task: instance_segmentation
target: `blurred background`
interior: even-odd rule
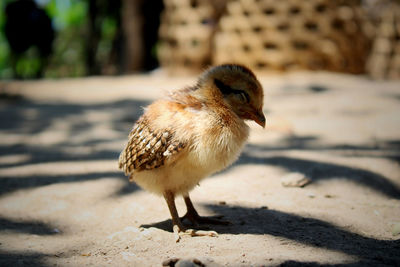
[[[0,4],[0,79],[23,79],[73,77],[93,75],[116,75],[151,71],[160,67],[172,74],[197,73],[209,65],[230,62],[245,64],[258,72],[283,72],[302,69],[311,70],[322,70],[358,74],[365,74],[378,79],[398,79],[400,75],[400,0],[309,0],[305,1],[287,0],[276,1],[270,0],[157,0],[150,1],[139,0],[2,0]]]

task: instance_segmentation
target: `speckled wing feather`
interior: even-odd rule
[[[170,129],[164,129],[156,131],[157,130],[152,129],[146,117],[142,116],[135,124],[129,135],[129,141],[125,148],[121,153],[119,159],[119,168],[124,170],[126,175],[130,175],[135,171],[149,170],[157,168],[163,165],[166,159],[182,150],[185,146],[184,144],[178,141],[174,140],[172,132]]]

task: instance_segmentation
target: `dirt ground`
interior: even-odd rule
[[[324,73],[306,73],[259,77],[265,90],[266,131],[252,122],[250,139],[238,162],[226,170],[204,180],[191,194],[193,202],[203,215],[222,215],[233,224],[226,226],[213,226],[219,237],[183,237],[179,243],[174,243],[169,212],[163,199],[142,190],[129,182],[117,168],[117,159],[133,123],[140,115],[143,107],[169,90],[193,83],[195,78],[169,78],[159,73],[146,76],[107,77],[28,82],[0,82],[0,266],[161,266],[163,261],[172,258],[196,258],[208,266],[292,266],[303,265],[400,266],[400,82],[371,81],[364,77]],[[296,173],[313,181],[304,187],[283,187],[282,180]],[[177,204],[180,215],[185,212],[184,202],[178,198]]]

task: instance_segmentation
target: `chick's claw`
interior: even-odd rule
[[[178,225],[174,225],[173,229],[174,233],[174,237],[176,242],[179,242],[182,236],[189,236],[193,237],[198,236],[204,236],[217,237],[218,235],[218,233],[214,231],[197,230],[191,229],[180,229]]]

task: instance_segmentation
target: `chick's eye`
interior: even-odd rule
[[[249,103],[250,100],[248,94],[245,92],[239,92],[237,95],[240,97],[241,101],[246,102],[244,103]]]

